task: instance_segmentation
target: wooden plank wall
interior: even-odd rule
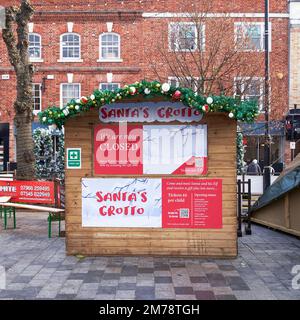
[[[299,213],[300,201],[300,188],[297,187],[290,191],[280,198],[276,199],[269,204],[254,212],[253,213],[251,218],[254,222],[295,235],[299,237],[300,235],[300,217]]]
[[[99,122],[98,111],[94,110],[69,120],[65,126],[65,147],[82,147],[82,170],[66,170],[66,239],[67,253],[71,255],[75,254],[94,255],[155,255],[178,256],[236,257],[237,253],[236,208],[236,122],[224,114],[217,113],[206,115],[200,123],[208,125],[208,174],[206,178],[223,178],[223,228],[219,230],[187,229],[125,228],[81,228],[81,177],[93,177],[93,126]]]

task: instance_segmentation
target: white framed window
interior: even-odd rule
[[[120,83],[100,83],[99,88],[99,90],[110,90],[110,91],[120,88]]]
[[[78,83],[62,83],[60,89],[60,103],[61,107],[65,106],[73,99],[77,99],[81,97],[81,85]]]
[[[104,33],[99,36],[99,48],[100,56],[98,61],[113,62],[119,62],[123,61],[121,58],[121,50],[120,35],[116,33],[110,33]]]
[[[33,105],[33,113],[36,114],[41,111],[42,107],[42,95],[41,84],[39,83],[33,83],[32,86]]]
[[[249,23],[239,22],[234,23],[235,29],[235,36],[236,46],[239,51],[265,51],[265,39],[264,22],[253,22]],[[271,22],[269,25],[269,49],[271,52]]]
[[[79,34],[75,33],[66,33],[60,36],[60,58],[59,62],[63,62],[67,61],[68,62],[82,62],[81,57],[81,39]]]
[[[42,46],[41,37],[39,34],[35,33],[29,33],[28,38],[29,43],[28,46],[28,52],[30,61],[40,61],[42,58]]]
[[[234,94],[236,98],[239,98],[243,101],[247,100],[250,101],[256,101],[258,104],[258,106],[261,113],[263,110],[264,84],[264,78],[260,77],[255,77],[251,78],[247,77],[238,77],[234,79]]]
[[[198,89],[198,78],[196,77],[177,77],[171,76],[173,77],[168,77],[168,82],[171,86],[178,87],[184,87],[193,89],[196,92]]]
[[[169,51],[195,51],[198,49],[204,52],[205,48],[205,25],[197,26],[193,23],[189,22],[173,22],[169,24]]]

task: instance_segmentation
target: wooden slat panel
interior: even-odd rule
[[[66,221],[71,224],[72,223],[80,223],[82,222],[82,218],[81,215],[71,215],[67,213],[66,216]],[[231,225],[235,224],[236,218],[236,216],[233,217],[232,214],[229,216],[224,216],[223,214],[223,225],[229,224]]]
[[[182,256],[223,257],[235,257],[237,252],[236,247],[229,248],[225,247],[219,248],[212,247],[192,248],[185,247],[175,248],[160,248],[159,250],[156,248],[142,247],[144,248],[134,248],[122,247],[124,246],[118,248],[114,247],[109,247],[97,246],[92,242],[87,242],[83,241],[79,243],[72,243],[68,244],[68,254],[78,254],[78,251],[84,255],[108,255],[106,256],[115,255],[122,255],[126,256],[134,254],[135,255],[141,255],[164,256]],[[80,248],[80,251],[77,249]]]
[[[116,240],[125,239],[147,239],[184,240],[198,239],[207,240],[219,240],[236,239],[236,234],[229,232],[234,228],[226,227],[222,229],[215,230],[213,235],[210,230],[206,231],[199,232],[199,230],[194,231],[192,230],[188,231],[184,230],[177,230],[170,229],[162,231],[148,230],[144,230],[148,232],[141,233],[140,230],[135,229],[136,231],[123,231],[123,232],[112,230],[111,232],[107,231],[107,227],[103,232],[101,228],[82,228],[81,225],[76,225],[72,224],[68,226],[69,238],[75,238],[77,239],[86,237],[108,239],[107,238]]]
[[[87,243],[91,243],[96,246],[101,246],[115,248],[113,247],[119,248],[121,243],[123,247],[140,248],[148,247],[151,248],[156,248],[157,251],[161,248],[183,248],[187,247],[191,250],[193,247],[196,251],[199,248],[212,247],[217,248],[224,247],[224,240],[198,240],[200,239],[184,240],[182,239],[178,240],[162,239],[150,240],[145,238],[141,239],[114,239],[100,239],[93,236],[87,235],[87,237],[82,237],[79,233],[68,237],[68,240],[73,244],[80,243],[85,240]],[[233,248],[237,245],[232,241],[228,241],[226,248]],[[80,238],[77,237],[80,236]]]

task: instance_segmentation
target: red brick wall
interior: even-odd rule
[[[190,2],[174,0],[126,1],[117,0],[103,1],[98,0],[88,1],[74,0],[70,1],[46,0],[31,0],[37,10],[33,19],[35,32],[39,33],[42,37],[42,63],[36,63],[37,71],[34,77],[34,82],[42,82],[42,78],[50,74],[55,76],[55,80],[46,80],[46,89],[42,96],[42,107],[60,103],[60,83],[67,83],[67,73],[74,73],[73,83],[81,82],[81,95],[91,94],[94,89],[98,87],[100,82],[106,82],[106,72],[113,72],[113,82],[119,82],[123,85],[127,83],[131,83],[144,78],[153,79],[153,71],[149,65],[149,54],[153,54],[152,59],[158,61],[159,57],[155,55],[154,46],[163,31],[167,32],[169,19],[161,18],[142,18],[142,12],[180,12],[195,11],[197,1]],[[272,28],[271,74],[272,82],[272,118],[281,119],[288,109],[288,18],[271,18]],[[10,74],[10,80],[0,80],[1,104],[2,112],[0,121],[12,123],[15,80],[12,69],[8,62],[6,49],[0,37],[0,74]],[[106,22],[114,21],[113,31],[119,33],[121,37],[121,57],[124,62],[116,63],[109,63],[97,62],[99,55],[99,34],[106,31]],[[74,22],[74,32],[81,34],[81,53],[82,63],[64,63],[58,62],[60,51],[59,40],[61,34],[67,32],[67,22]],[[263,13],[264,0],[252,1],[225,1],[215,0],[210,2],[215,12],[230,13]],[[287,13],[287,1],[281,0],[270,0],[270,9],[271,13]],[[255,60],[263,62],[264,52],[250,54]],[[14,140],[11,136],[11,160],[13,160]],[[2,0],[1,5],[13,4],[20,1],[8,1]],[[247,21],[263,21],[263,18],[252,18]],[[70,12],[50,14],[50,10],[59,12],[66,11]],[[257,76],[263,76],[264,72],[263,67]],[[236,21],[243,21],[243,18],[236,18]],[[166,78],[173,75],[165,74]]]
[[[100,9],[111,10],[109,9],[128,10],[159,11],[170,12],[177,12],[184,8],[196,8],[201,6],[206,1],[198,1],[175,0],[89,0],[85,1],[79,0],[66,0],[62,3],[58,0],[30,0],[37,10],[55,10],[86,9]],[[209,0],[209,2],[216,12],[262,12],[264,8],[264,0],[235,0],[231,1]],[[275,12],[287,12],[288,2],[287,0],[270,0],[270,11]],[[20,0],[2,0],[0,5],[5,6],[20,3]]]

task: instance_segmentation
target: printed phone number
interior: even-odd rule
[[[24,185],[26,186],[22,185],[24,186],[20,186],[20,190],[23,191],[50,191],[50,187],[48,186],[28,186]]]
[[[20,196],[27,197],[31,197],[46,198],[50,198],[50,192],[33,192],[21,191],[20,194]]]

